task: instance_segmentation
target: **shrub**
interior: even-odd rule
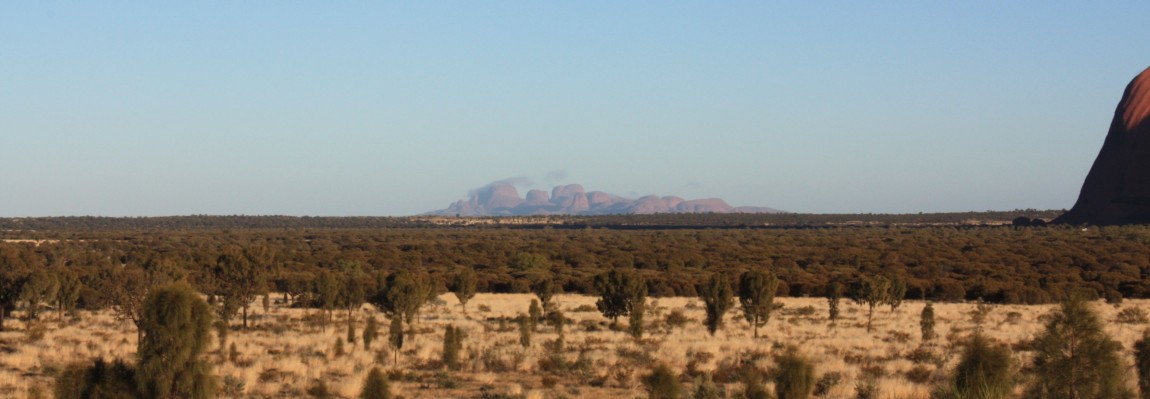
[[[1012,311],[1007,313],[1006,322],[1012,325],[1016,325],[1022,321],[1022,314],[1016,311]]]
[[[518,324],[519,324],[519,344],[525,348],[529,348],[531,344],[532,332],[532,327],[528,319],[528,317],[524,316],[519,318]]]
[[[135,381],[135,370],[129,365],[120,360],[116,360],[109,364],[101,358],[96,358],[90,366],[85,363],[76,363],[65,368],[56,379],[54,390],[55,397],[61,399],[95,399],[136,398],[140,397],[137,391]]]
[[[374,341],[378,333],[378,322],[374,315],[369,315],[365,323],[365,326],[362,335],[363,344],[365,350],[370,350],[371,343]]]
[[[644,299],[633,304],[632,310],[629,315],[628,333],[635,339],[641,339],[644,332],[644,318],[646,311],[646,305]]]
[[[868,308],[866,328],[868,333],[873,330],[873,316],[875,308],[879,305],[890,302],[892,289],[892,283],[890,279],[880,276],[867,277],[862,280],[856,291],[853,299],[856,303],[865,304]]]
[[[548,324],[552,325],[555,329],[556,334],[562,335],[564,331],[564,327],[568,320],[564,314],[560,309],[555,309],[546,313],[545,319],[547,320]]]
[[[459,301],[464,314],[467,315],[466,305],[469,300],[474,297],[476,291],[477,281],[476,274],[473,269],[469,267],[465,267],[455,276],[450,287],[451,292],[456,296]],[[486,311],[490,310],[489,306]]]
[[[687,324],[689,320],[681,310],[675,309],[668,313],[665,319],[665,323],[669,329],[673,330],[673,329],[677,328],[681,329]]]
[[[333,357],[341,357],[345,355],[344,341],[340,339],[336,339],[333,350]]]
[[[726,279],[721,274],[712,274],[708,281],[697,289],[701,299],[704,301],[706,315],[705,324],[710,334],[714,335],[718,329],[722,328],[722,323],[725,315],[733,305],[733,293],[731,288]]]
[[[1141,398],[1146,399],[1150,398],[1150,330],[1146,330],[1143,334],[1141,339],[1134,343],[1134,356]]]
[[[353,320],[349,317],[347,329],[346,333],[346,337],[347,343],[354,345],[357,340],[355,328]]]
[[[981,334],[977,333],[967,343],[952,377],[951,384],[935,392],[934,398],[976,398],[991,399],[1008,397],[1011,393],[1013,385],[1012,363],[1010,350],[1007,346],[993,344]]]
[[[744,317],[752,326],[754,338],[758,338],[758,329],[768,323],[778,285],[778,279],[774,274],[757,269],[753,269],[742,274],[739,279],[738,294]]]
[[[323,379],[317,379],[314,384],[307,389],[306,393],[310,396],[317,399],[330,399],[335,397],[326,384]]]
[[[694,399],[720,399],[723,395],[719,388],[714,382],[710,373],[705,373],[694,378]]]
[[[1125,370],[1119,354],[1122,346],[1106,335],[1096,314],[1089,308],[1089,304],[1079,294],[1062,303],[1061,308],[1050,316],[1045,331],[1034,340],[1034,382],[1026,394],[1026,398],[1120,398],[1133,396],[1125,387]]]
[[[878,395],[877,378],[866,376],[857,381],[855,387],[856,399],[874,399],[879,397]]]
[[[1117,322],[1127,324],[1145,324],[1150,322],[1150,318],[1145,310],[1137,307],[1126,307],[1119,312],[1116,319]]]
[[[209,306],[190,286],[182,283],[156,289],[145,299],[140,327],[144,333],[138,347],[137,379],[141,393],[146,397],[212,398],[215,394],[215,381],[211,374],[211,365],[202,358],[210,341],[212,316]]]
[[[593,312],[597,311],[596,307],[592,305],[584,304],[576,307],[571,311],[576,312]]]
[[[392,397],[388,380],[378,367],[373,367],[365,378],[364,384],[359,397],[361,399],[391,399]]]
[[[452,325],[448,325],[445,329],[442,361],[445,367],[451,370],[458,370],[460,367],[460,353],[462,349],[465,336],[465,331]]]
[[[829,394],[830,390],[839,384],[843,378],[842,374],[838,372],[828,372],[818,379],[815,384],[813,392],[815,396],[823,397]]]
[[[613,323],[617,322],[618,317],[629,315],[637,304],[644,303],[647,295],[647,288],[644,279],[635,273],[617,269],[613,269],[595,277],[594,284],[596,291],[600,293],[600,298],[596,303],[597,309],[606,317],[611,319]]]
[[[246,390],[246,382],[239,378],[230,375],[223,377],[220,389],[221,393],[226,396],[237,397],[241,395]]]
[[[790,347],[781,355],[776,358],[777,369],[774,375],[776,395],[778,399],[803,399],[809,397],[814,387],[815,381],[814,368],[810,361],[798,354],[796,347]]]
[[[397,315],[392,317],[389,326],[389,343],[393,350],[394,364],[398,364],[398,355],[403,347],[405,338],[403,328],[402,318]]]
[[[651,374],[644,376],[642,381],[648,392],[650,399],[678,399],[683,395],[684,391],[675,373],[665,364],[659,364],[653,368]]]
[[[828,285],[826,293],[828,304],[828,317],[832,327],[837,321],[840,314],[840,300],[843,294],[843,286],[837,282],[833,282]]]
[[[919,364],[934,363],[938,360],[938,356],[927,346],[919,346],[906,354],[905,358],[915,364]]]
[[[932,369],[926,366],[921,365],[917,365],[905,372],[905,376],[908,381],[919,384],[924,384],[930,381],[930,379],[933,374]]]
[[[745,389],[744,392],[744,397],[747,399],[771,399],[770,393],[766,388],[760,376],[756,375],[748,375],[748,377],[744,382]]]
[[[921,313],[920,320],[921,337],[923,342],[929,342],[935,338],[935,334],[934,330],[936,323],[935,321],[933,305],[928,302],[923,309]]]
[[[532,330],[534,331],[542,318],[542,310],[540,307],[539,301],[532,299],[530,303],[529,309],[527,314]]]

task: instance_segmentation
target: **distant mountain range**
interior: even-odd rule
[[[586,192],[580,184],[573,184],[554,187],[550,194],[543,190],[535,189],[528,191],[524,199],[512,183],[496,182],[472,192],[469,199],[457,201],[445,209],[429,212],[428,215],[459,216],[518,216],[541,215],[590,215],[680,213],[779,213],[779,210],[763,207],[733,207],[723,200],[716,198],[689,200],[674,196],[659,197],[652,195],[631,199],[599,191]]]

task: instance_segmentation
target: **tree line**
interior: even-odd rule
[[[548,229],[535,230],[440,228],[396,229],[313,229],[185,230],[81,232],[41,232],[55,240],[37,245],[26,242],[0,242],[0,303],[7,312],[19,300],[95,309],[111,305],[116,295],[129,297],[115,302],[129,304],[140,295],[117,291],[183,277],[203,293],[237,289],[277,291],[298,297],[324,275],[353,265],[369,276],[400,270],[427,272],[439,292],[446,290],[450,275],[461,269],[474,270],[479,292],[529,292],[534,282],[545,278],[567,293],[595,293],[594,276],[612,269],[633,270],[642,277],[652,296],[697,296],[697,284],[714,272],[736,275],[756,267],[769,270],[778,277],[777,294],[793,296],[822,296],[831,285],[855,286],[867,275],[879,275],[904,282],[906,298],[942,301],[980,300],[1007,303],[1042,303],[1063,300],[1072,290],[1083,289],[1108,299],[1142,298],[1150,294],[1150,283],[1141,277],[1150,273],[1150,227],[1134,226],[1081,229],[1068,227],[845,227],[810,229],[678,229],[672,230]],[[259,284],[235,283],[255,279]]]
[[[391,228],[428,228],[449,225],[473,228],[540,228],[546,226],[565,228],[675,228],[792,227],[860,224],[859,225],[916,225],[1008,223],[1017,218],[1051,220],[1066,210],[1025,210],[970,212],[902,214],[816,214],[794,213],[688,213],[633,215],[592,215],[588,216],[556,215],[513,217],[449,217],[431,216],[385,217],[372,216],[334,217],[268,215],[196,215],[153,217],[108,217],[86,216],[10,218],[0,218],[0,230],[45,232],[76,231],[224,229],[368,229]]]

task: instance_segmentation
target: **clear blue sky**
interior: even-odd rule
[[[339,215],[409,215],[442,208],[488,182],[511,177],[529,177],[539,189],[566,182],[622,195],[649,194],[723,198],[734,205],[768,206],[798,212],[914,212],[1070,208],[1101,143],[1125,84],[1150,64],[1150,3],[1017,1],[923,2],[633,2],[307,2],[301,1],[91,2],[19,1],[0,5],[0,216],[238,214]]]

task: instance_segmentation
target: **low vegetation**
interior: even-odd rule
[[[1093,333],[1058,305],[1002,305],[987,315],[981,336],[970,316],[977,304],[932,303],[938,336],[930,342],[921,340],[917,324],[924,302],[908,301],[906,311],[876,310],[871,333],[866,332],[866,306],[844,303],[838,325],[830,329],[825,299],[777,297],[775,313],[757,340],[742,314],[728,314],[729,322],[713,339],[704,324],[705,311],[699,299],[679,297],[650,299],[646,305],[647,320],[664,320],[656,315],[677,311],[688,321],[680,327],[652,321],[643,339],[635,340],[624,328],[614,329],[600,312],[576,311],[595,304],[597,297],[563,294],[554,297],[555,309],[565,314],[566,329],[540,324],[524,347],[515,320],[525,324],[524,307],[535,297],[527,294],[478,294],[471,300],[476,306],[465,315],[454,295],[444,294],[429,301],[411,326],[404,326],[405,342],[400,346],[347,344],[342,330],[322,327],[323,313],[315,309],[294,308],[279,298],[250,316],[247,330],[238,318],[229,324],[234,356],[205,355],[219,397],[309,396],[313,391],[336,399],[389,394],[398,397],[578,397],[627,398],[701,392],[706,397],[731,398],[747,394],[775,397],[858,397],[860,392],[871,397],[923,398],[934,397],[1019,397],[1041,387],[1044,366],[1054,362],[1044,341],[1074,329],[1079,336],[1099,337],[1121,365],[1110,377],[1123,392],[1138,392],[1139,375],[1135,367],[1135,342],[1144,339],[1142,331],[1123,324],[1096,325]],[[31,321],[18,309],[8,331],[1,333],[0,396],[26,396],[32,391],[59,392],[70,386],[85,389],[136,388],[140,372],[134,325],[107,312],[80,311],[62,322],[50,314]],[[1115,317],[1122,310],[1096,301],[1083,304],[1099,321]],[[383,313],[369,304],[353,310],[353,316],[360,319]],[[1128,300],[1123,307],[1150,308],[1150,301]],[[383,374],[385,384],[368,374],[375,368]],[[67,381],[95,381],[88,388]],[[43,336],[33,336],[38,326],[44,329]],[[1008,313],[1021,315],[1010,324]],[[337,314],[335,322],[342,322],[347,314]],[[75,350],[56,350],[63,345]]]

